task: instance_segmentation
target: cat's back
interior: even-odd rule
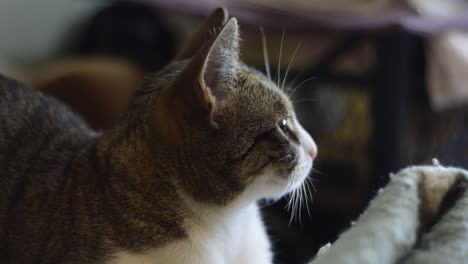
[[[56,181],[71,155],[91,138],[94,132],[88,128],[83,120],[62,103],[39,92],[19,82],[0,75],[0,202],[0,209],[4,208],[11,195],[18,190],[17,186],[24,186],[24,181],[35,182],[38,189],[52,184]]]
[[[69,130],[83,133],[87,133],[91,131],[82,119],[71,111],[67,106],[55,99],[45,95],[40,92],[17,81],[6,77],[0,74],[0,118],[2,122],[2,128],[0,131],[4,136],[10,136],[29,126],[32,127],[46,129],[46,131],[37,131],[37,129],[30,131],[33,134],[44,134],[53,132],[53,129]],[[31,135],[27,133],[23,136]]]

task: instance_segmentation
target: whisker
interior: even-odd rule
[[[286,207],[287,207],[288,211],[291,206],[293,201],[294,195],[294,189],[290,195],[290,199]],[[290,185],[292,185],[294,181],[295,175],[294,173],[288,180],[288,184],[287,189],[291,188],[290,187]]]
[[[292,192],[288,195],[289,197],[288,201],[285,207],[285,209],[290,210],[291,208],[291,206],[293,198],[294,192]]]
[[[278,60],[277,73],[277,87],[280,87],[280,83],[281,71],[281,63],[282,51],[284,39],[285,32],[285,28],[283,26],[283,30],[280,45]]]
[[[260,26],[261,39],[262,39],[263,54],[265,67],[266,72],[267,76],[268,79],[271,80],[270,63],[269,65],[268,50],[267,43],[265,34],[262,26]]]
[[[307,212],[310,217],[311,215],[311,214],[308,201],[311,201],[309,202],[313,203],[313,199],[312,192],[309,185],[310,182],[309,182],[306,177],[306,181],[304,183],[306,190],[306,196],[307,196],[305,200]]]
[[[282,191],[280,195],[277,196],[279,197],[276,197],[272,203],[274,203],[281,199],[282,198],[286,195],[287,195],[289,189],[292,183],[291,176],[290,178],[289,176],[288,181],[285,187]]]
[[[286,86],[286,90],[289,92],[292,88],[299,77],[302,76],[302,75],[304,71],[304,69],[302,69],[299,71],[300,72],[296,74],[290,85],[289,84],[287,88]]]
[[[298,195],[299,197],[298,193],[298,189],[294,190],[294,200],[292,208],[291,221],[294,221],[294,219],[297,219],[297,211]]]
[[[316,173],[321,174],[326,174],[322,172],[317,170],[314,168],[311,169],[311,170]]]
[[[318,99],[314,99],[308,98],[310,99],[304,99],[293,101],[294,104],[304,102],[316,102],[317,100]]]
[[[307,181],[305,181],[304,184],[304,201],[308,217],[309,216],[311,216],[310,208],[309,203],[309,202],[311,199],[311,194],[309,188],[307,184]]]
[[[294,198],[294,202],[292,206],[292,209],[290,222],[292,223],[296,220],[297,222],[297,211],[298,195],[299,197],[298,193],[298,189],[296,189],[295,191],[294,189],[294,194],[295,194]]]
[[[295,191],[294,191],[290,194],[290,198],[286,207],[286,208],[290,213],[290,219],[289,224],[291,224],[293,220],[294,216],[294,209],[293,205],[295,198]]]
[[[281,89],[285,90],[284,89],[285,83],[289,72],[290,70],[291,65],[292,65],[294,60],[301,45],[302,41],[300,41],[297,46],[290,60],[284,76],[282,83]]]
[[[282,196],[288,192],[290,188],[293,183],[294,174],[293,173],[292,177],[288,177],[288,181],[286,186],[281,195]]]
[[[287,196],[289,197],[285,207],[285,209],[289,211],[290,209],[290,208],[292,201],[292,196],[293,194],[291,193]]]
[[[313,190],[313,192],[316,192],[317,191],[313,183],[314,181],[314,179],[310,177],[307,177],[307,181],[309,189],[310,191],[310,186]],[[310,192],[311,196],[310,197],[312,201],[312,191]]]
[[[296,190],[293,190],[289,196],[290,198],[286,206],[286,208],[289,212],[290,210],[290,219],[289,224],[291,224],[293,222],[295,213],[295,209],[296,197],[297,195]],[[293,173],[291,178],[290,176],[291,184],[292,184],[295,182],[296,174],[294,173]]]
[[[295,212],[294,211],[294,205],[293,207],[295,200],[296,196],[296,192],[294,190],[291,194],[291,198],[290,203],[291,201],[290,205],[291,213]]]
[[[299,189],[299,195],[298,211],[298,216],[299,224],[302,225],[302,215],[303,201],[305,196],[304,195],[304,184],[301,184],[300,188]]]
[[[303,81],[292,90],[291,93],[287,94],[289,95],[287,96],[291,98],[295,91],[301,87],[303,85],[309,81],[312,80],[316,79],[318,77],[313,77],[309,78]]]
[[[315,181],[317,181],[312,178],[308,177],[308,181],[310,184],[314,192],[317,192],[317,190],[314,184],[312,183]]]

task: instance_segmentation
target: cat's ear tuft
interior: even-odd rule
[[[216,32],[217,31],[224,26],[228,19],[228,11],[224,8],[217,8],[205,21],[187,43],[182,50],[177,56],[176,59],[189,59],[193,57],[203,46],[207,42],[212,38],[213,38]]]

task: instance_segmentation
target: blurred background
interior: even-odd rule
[[[310,213],[304,208],[299,219],[290,220],[290,213],[285,207],[286,199],[270,204],[262,204],[265,219],[274,245],[277,263],[304,263],[313,257],[321,246],[336,239],[364,209],[377,190],[387,182],[389,173],[407,165],[426,163],[436,156],[443,164],[468,167],[468,32],[468,0],[231,0],[154,0],[110,1],[74,0],[1,0],[0,5],[0,72],[21,80],[62,100],[84,116],[95,129],[108,129],[127,105],[132,93],[139,85],[145,73],[159,70],[169,62],[203,19],[218,6],[227,7],[231,15],[238,18],[242,32],[242,60],[260,70],[265,71],[260,25],[264,30],[273,77],[277,78],[279,68],[283,79],[286,68],[291,64],[286,83],[290,88],[300,120],[318,143],[319,154],[312,177],[315,185]]]

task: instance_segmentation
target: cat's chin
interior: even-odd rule
[[[308,176],[312,168],[313,163],[311,158],[304,157],[292,171],[282,173],[272,167],[267,167],[247,188],[244,195],[252,200],[265,199],[273,199],[275,200],[280,198],[284,195],[291,192],[300,187]]]
[[[301,186],[304,182],[310,173],[313,165],[313,163],[310,158],[308,162],[304,162],[299,165],[294,169],[289,177],[291,178],[289,186],[286,187],[286,193],[292,192],[293,191]]]

